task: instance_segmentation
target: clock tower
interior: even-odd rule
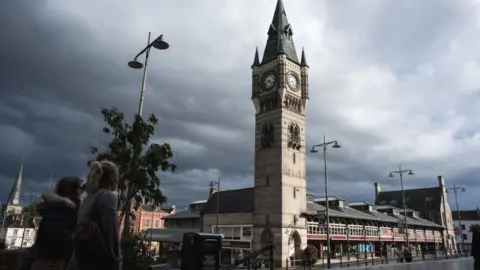
[[[306,108],[308,97],[308,67],[303,49],[299,60],[293,40],[293,30],[288,21],[282,0],[278,0],[272,21],[268,30],[268,37],[261,62],[257,47],[252,68],[252,99],[255,109],[255,154],[254,183],[254,217],[253,250],[257,250],[272,243],[276,246],[275,253],[276,266],[284,266],[286,258],[293,256],[298,258],[301,250],[305,248],[307,243],[306,234],[306,223],[301,214],[306,211],[306,167],[305,136]]]

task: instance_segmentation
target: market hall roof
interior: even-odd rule
[[[254,188],[245,188],[243,189],[227,190],[216,192],[209,198],[203,211],[203,214],[217,214],[217,203],[219,202],[218,213],[254,213]]]
[[[411,209],[421,212],[425,212],[431,210],[438,211],[441,209],[442,193],[442,187],[431,187],[429,188],[411,189],[405,190],[405,198],[406,206]],[[402,193],[401,190],[397,190],[393,191],[380,191],[375,201],[375,205],[390,205],[398,207],[402,207],[403,205]]]

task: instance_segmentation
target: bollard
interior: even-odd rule
[[[375,265],[374,260],[374,253],[373,252],[369,253],[371,254],[372,265]]]
[[[287,257],[286,259],[286,270],[288,270],[289,266],[289,261]]]

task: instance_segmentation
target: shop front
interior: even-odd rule
[[[251,241],[238,241],[226,239],[222,241],[221,261],[221,265],[231,265],[240,260],[250,255],[251,251]],[[242,266],[244,265],[239,265]]]

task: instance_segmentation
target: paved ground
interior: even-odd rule
[[[365,270],[473,270],[473,258],[462,258],[460,259],[455,259],[432,261],[421,261],[409,263],[405,263],[401,264],[397,263],[385,265],[366,266],[350,268],[348,269]]]

